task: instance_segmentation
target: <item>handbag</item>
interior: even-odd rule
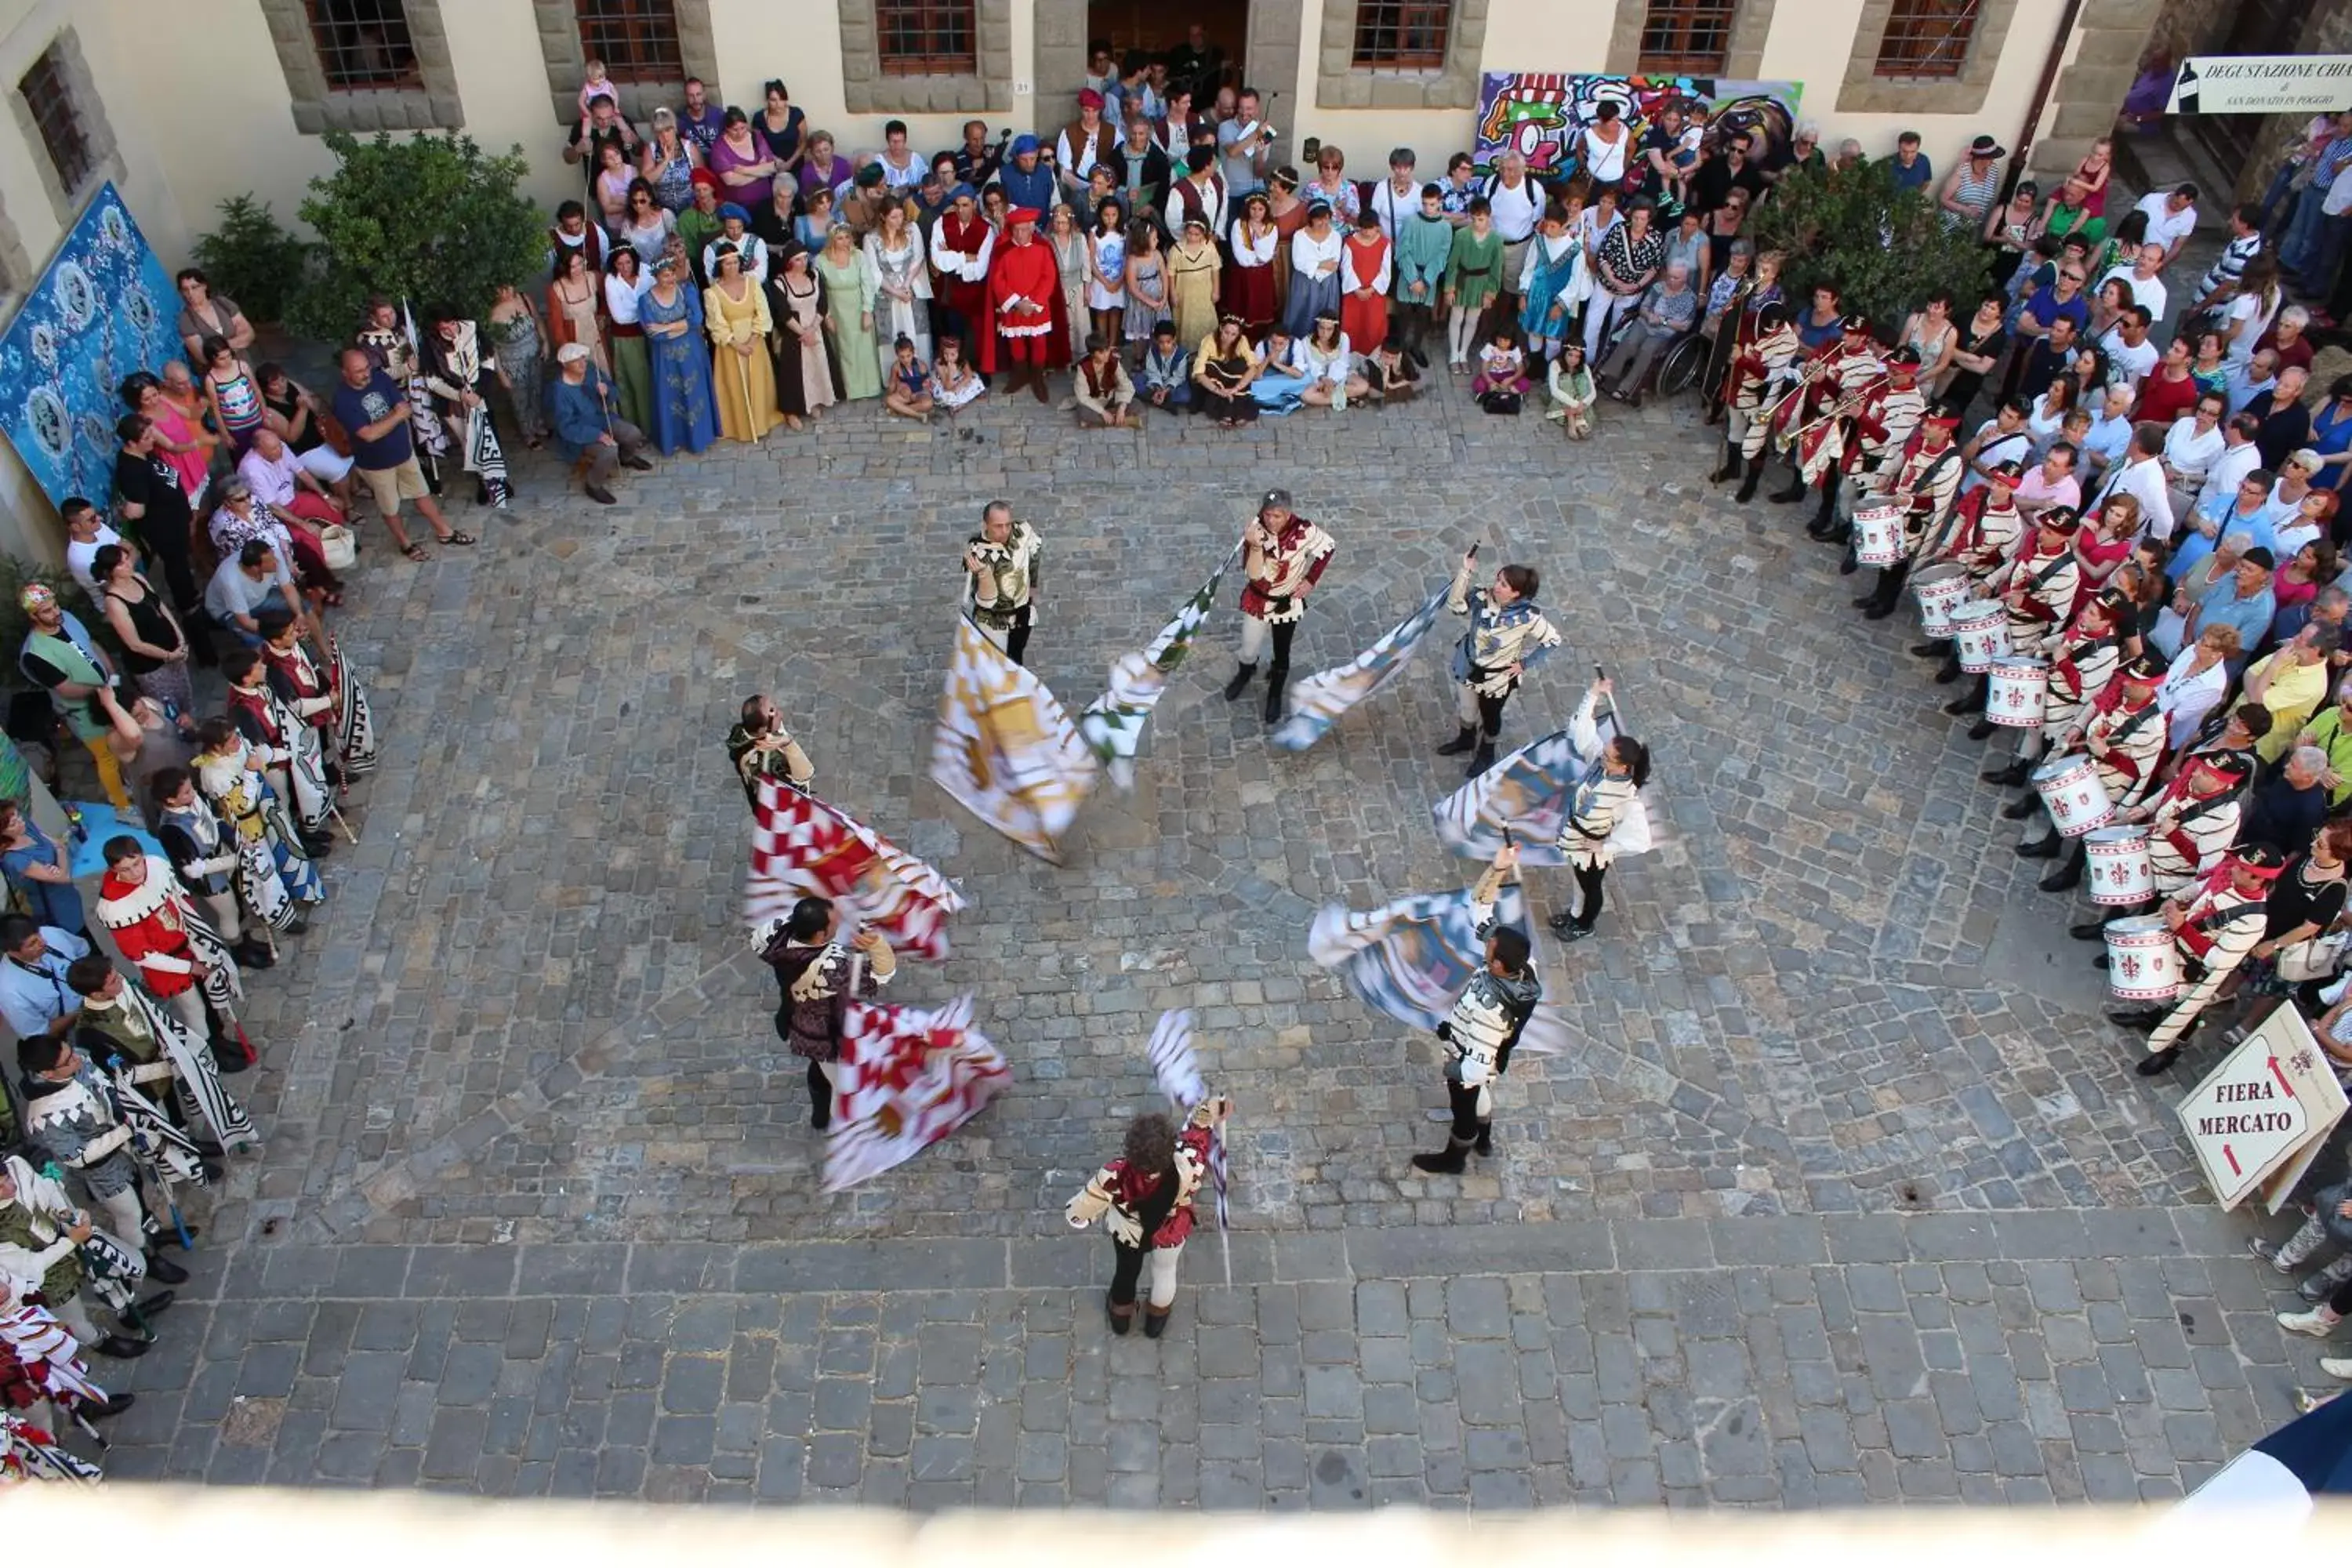
[[[1482,408],[1489,415],[1516,416],[1521,412],[1523,399],[1518,392],[1507,390],[1496,390],[1486,393],[1480,400]]]
[[[2309,983],[2332,978],[2342,965],[2346,946],[2352,939],[2342,933],[2329,933],[2279,950],[2274,959],[2277,974],[2281,980],[2294,984]]]
[[[320,530],[320,553],[329,570],[339,573],[352,569],[355,564],[357,552],[355,538],[349,527],[341,524],[329,524]]]

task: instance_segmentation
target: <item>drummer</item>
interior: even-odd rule
[[[2053,508],[2042,512],[2009,563],[1988,579],[1988,585],[1999,589],[2008,612],[2010,648],[2012,657],[2042,658],[2048,644],[2071,618],[2083,584],[2079,558],[2072,546],[2081,521],[2072,509]]]
[[[1954,437],[1959,419],[1949,408],[1941,405],[1923,417],[1890,475],[1882,474],[1883,490],[1878,500],[1903,507],[1901,553],[1894,563],[1881,567],[1873,592],[1852,601],[1871,620],[1883,620],[1894,613],[1912,563],[1938,542],[1963,470],[1963,460]],[[1851,573],[1858,563],[1852,542],[1840,572]],[[1852,508],[1844,514],[1850,529]]]
[[[2130,624],[2131,604],[2122,594],[2111,589],[2088,597],[2053,649],[2041,728],[2021,734],[2016,754],[2006,767],[1980,773],[1984,781],[2011,787],[2027,785],[2032,767],[2053,742],[2082,721],[2089,703],[2110,683],[2125,654],[2126,630]]]
[[[2111,909],[2100,919],[2070,925],[2069,934],[2080,940],[2097,940],[2115,921],[2149,912],[2156,900],[2173,897],[2218,868],[2240,837],[2245,795],[2253,774],[2252,758],[2247,753],[2223,751],[2202,753],[2185,765],[2151,800],[2116,814],[2118,824],[2147,824],[2152,899]]]
[[[1874,491],[1885,488],[1884,477],[1899,462],[1927,409],[1927,400],[1916,383],[1920,357],[1916,349],[1906,344],[1886,357],[1885,379],[1864,398],[1853,422],[1852,441],[1841,458],[1840,469],[1855,482],[1845,488]],[[1851,505],[1842,512],[1835,508],[1836,488],[1825,485],[1817,515],[1806,531],[1810,537],[1828,542],[1848,543],[1851,532]]]
[[[2108,1010],[2106,1016],[2118,1026],[2146,1035],[2147,1055],[2134,1069],[2139,1076],[2155,1077],[2173,1066],[2200,1018],[2242,961],[2264,936],[2269,889],[2285,868],[2283,855],[2271,846],[2256,844],[2232,853],[2212,874],[2189,884],[2161,906],[2160,916],[2172,930],[2181,973],[2189,984],[2171,1005]]]
[[[1949,530],[1933,553],[1936,563],[1958,565],[1973,585],[1966,599],[1981,600],[1997,596],[1985,584],[2007,563],[2022,529],[2022,518],[2013,500],[2023,472],[2019,463],[2006,461],[1991,469],[1988,485],[1959,496]],[[1954,638],[1932,638],[1909,647],[1910,654],[1922,658],[1942,657],[1945,662],[1935,678],[1937,684],[1950,684],[1961,676]],[[1947,709],[1955,713],[1967,712],[1975,705],[1964,702]]]
[[[2119,809],[2134,805],[2147,791],[2164,744],[2166,726],[2155,693],[2164,676],[2164,667],[2143,654],[2122,662],[2116,675],[2057,743],[2062,757],[2079,749],[2088,753],[2111,805]],[[2045,891],[2065,891],[2080,882],[2084,853],[2078,838],[2061,868],[2041,880]],[[2049,831],[2037,840],[2020,845],[2015,853],[2027,859],[2058,858],[2063,843],[2053,818]],[[2036,792],[2003,808],[2002,816],[2021,821],[2042,805]]]

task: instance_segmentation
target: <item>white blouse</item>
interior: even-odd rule
[[[2199,436],[2193,416],[2182,416],[2169,427],[2161,456],[2181,485],[2193,487],[2200,484],[2209,467],[2224,451],[2227,442],[2218,424]]]
[[[1294,271],[1311,279],[1324,262],[1339,263],[1342,260],[1343,238],[1336,225],[1328,237],[1319,241],[1304,226],[1292,237],[1292,263]]]
[[[633,325],[638,321],[640,304],[644,293],[651,285],[651,277],[642,274],[634,283],[609,272],[602,280],[609,320],[618,325]]]
[[[1270,266],[1274,259],[1279,237],[1279,231],[1270,226],[1259,238],[1253,241],[1245,238],[1244,220],[1237,219],[1232,226],[1229,237],[1235,265],[1242,267]]]

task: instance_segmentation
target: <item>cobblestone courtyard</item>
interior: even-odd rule
[[[2202,1191],[2169,1110],[2184,1084],[2137,1080],[2061,901],[2036,891],[1968,742],[1894,624],[1866,627],[1794,508],[1738,508],[1702,483],[1714,447],[1687,405],[1614,416],[1589,445],[1448,399],[1412,410],[1085,436],[1028,404],[983,410],[978,447],[848,410],[805,436],[662,464],[597,510],[532,464],[512,524],[452,509],[485,542],[416,568],[374,544],[342,637],[373,682],[386,763],[358,795],[362,842],[329,863],[333,902],[247,1012],[268,1065],[247,1083],[271,1144],[218,1203],[161,1346],[131,1367],[113,1474],[289,1484],[424,1485],[487,1494],[1202,1507],[2106,1500],[2174,1496],[2291,1412],[2318,1347],[2281,1335],[2268,1313],[2291,1300]],[[1434,1047],[1360,1007],[1303,956],[1310,911],[1467,882],[1428,830],[1427,805],[1457,783],[1441,648],[1302,758],[1270,752],[1255,704],[1220,701],[1235,626],[1230,596],[1152,721],[1135,795],[1093,799],[1056,869],[982,829],[923,778],[965,538],[985,497],[1005,495],[1047,541],[1032,663],[1073,709],[1198,585],[1265,486],[1284,485],[1339,544],[1299,638],[1301,670],[1348,658],[1447,575],[1465,545],[1537,564],[1569,645],[1513,707],[1508,744],[1563,721],[1598,660],[1657,759],[1661,851],[1620,868],[1601,936],[1546,964],[1576,1036],[1566,1056],[1517,1061],[1500,1095],[1496,1155],[1463,1178],[1419,1178],[1406,1158],[1441,1138]],[[897,1000],[973,994],[1018,1086],[949,1143],[845,1195],[821,1195],[800,1073],[769,1029],[774,988],[735,920],[746,816],[719,742],[743,695],[775,691],[831,799],[939,864],[967,893],[950,963],[901,970]],[[1231,1272],[1204,1232],[1167,1339],[1112,1341],[1098,1306],[1109,1248],[1063,1226],[1059,1207],[1152,1094],[1142,1042],[1171,1005],[1197,1007],[1209,1079],[1237,1097]]]

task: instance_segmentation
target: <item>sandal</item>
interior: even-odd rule
[[[420,542],[411,542],[403,546],[402,552],[411,561],[422,563],[431,560],[431,556]]]
[[[478,542],[475,537],[461,530],[453,531],[441,537],[439,542],[446,545],[456,546],[474,546]]]

